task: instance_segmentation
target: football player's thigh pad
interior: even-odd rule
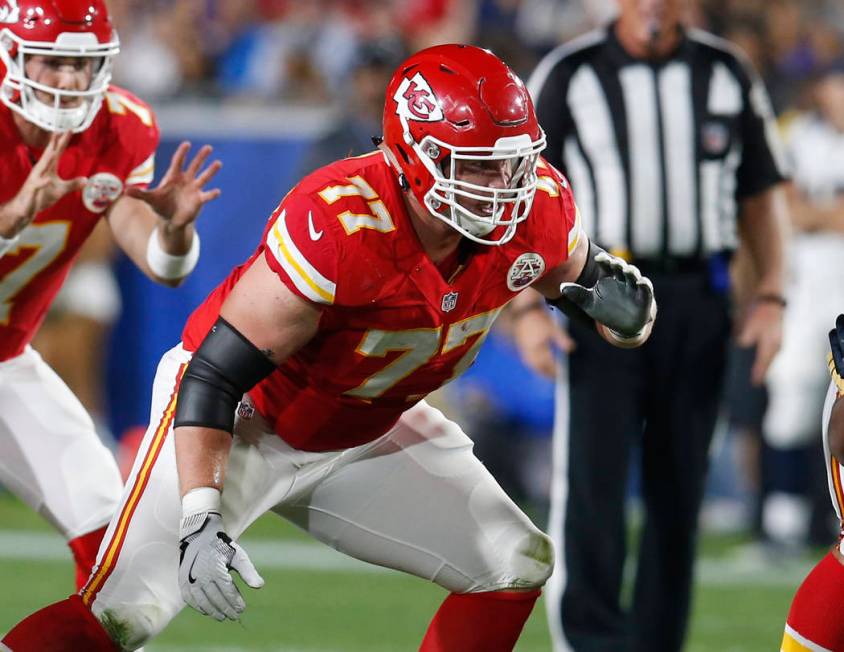
[[[0,481],[33,508],[44,514],[66,538],[71,539],[95,530],[107,523],[116,506],[121,492],[122,482],[114,457],[98,437],[91,419],[79,401],[59,377],[34,350],[29,348],[18,357],[0,364]]]
[[[358,559],[407,572],[435,582],[455,593],[541,586],[550,575],[554,561],[551,540],[537,529],[513,502],[474,455],[470,438],[438,411],[423,402],[408,410],[390,432],[376,441],[346,452],[310,493],[280,507],[277,511],[306,527],[317,538]]]

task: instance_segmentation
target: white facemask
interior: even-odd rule
[[[6,68],[6,75],[0,86],[0,101],[38,127],[53,132],[83,132],[93,121],[101,106],[111,78],[111,60],[120,51],[116,34],[112,43],[100,44],[94,35],[89,33],[62,33],[53,45],[24,41],[8,30],[3,30],[0,34],[0,56]],[[26,57],[34,55],[57,57],[91,57],[95,59],[91,81],[87,89],[82,91],[66,91],[41,84],[27,77],[25,67]],[[61,108],[62,101],[70,98],[80,98],[80,105],[70,108]],[[53,98],[52,104],[37,99],[36,91],[44,92]],[[14,57],[9,53],[16,50]]]

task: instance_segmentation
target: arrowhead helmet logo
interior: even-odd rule
[[[412,120],[430,122],[443,120],[443,113],[439,101],[425,78],[418,72],[410,79],[404,78],[393,97],[397,104],[396,113],[401,117]]]
[[[0,0],[0,23],[6,23],[10,24],[17,23],[20,17],[20,13],[17,0]]]

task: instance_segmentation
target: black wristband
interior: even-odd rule
[[[597,282],[604,274],[599,263],[594,258],[601,253],[606,253],[604,249],[594,243],[590,240],[588,243],[588,247],[586,259],[584,266],[575,282],[583,287],[590,288],[594,287]]]
[[[586,259],[584,266],[575,282],[577,284],[587,288],[593,288],[600,278],[606,275],[600,264],[594,258],[601,253],[606,253],[604,249],[589,240]],[[548,304],[555,307],[565,314],[570,321],[580,324],[586,328],[595,329],[595,320],[584,312],[581,308],[563,296],[554,300],[546,299]]]

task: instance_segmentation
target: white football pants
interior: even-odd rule
[[[0,482],[48,520],[69,540],[98,529],[108,522],[118,505],[122,487],[122,482],[114,457],[97,436],[92,420],[78,400],[59,377],[32,348],[28,347],[21,355],[0,363]]]
[[[235,539],[264,512],[273,511],[339,551],[368,562],[411,573],[459,593],[542,586],[552,570],[553,554],[551,540],[537,529],[505,493],[472,452],[472,442],[459,427],[423,401],[407,411],[390,431],[375,441],[343,451],[316,453],[295,450],[279,438],[245,399],[237,419],[222,497],[222,514],[228,533]],[[164,354],[154,382],[150,426],[143,441],[122,498],[99,551],[97,566],[81,595],[110,632],[122,631],[120,645],[133,650],[161,631],[184,606],[178,585],[180,501],[172,425],[177,380],[191,356],[179,346]]]

